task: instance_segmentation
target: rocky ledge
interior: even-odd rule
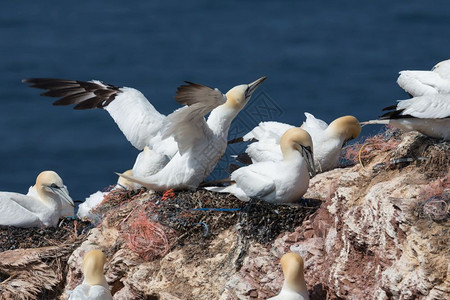
[[[319,174],[312,179],[304,203],[287,206],[273,206],[256,201],[243,203],[231,196],[215,194],[200,190],[194,193],[179,193],[163,197],[152,192],[120,193],[107,198],[97,211],[99,222],[92,230],[60,245],[29,249],[8,250],[0,253],[1,291],[18,287],[7,285],[25,270],[10,272],[22,262],[11,257],[28,257],[37,266],[54,274],[45,284],[36,279],[31,293],[27,297],[41,299],[52,290],[62,299],[66,299],[71,290],[82,281],[81,261],[85,253],[93,248],[101,249],[108,257],[105,273],[115,299],[265,299],[278,293],[284,280],[278,262],[284,252],[295,251],[302,255],[305,262],[305,277],[311,299],[450,299],[450,174],[450,145],[410,133],[404,135],[386,134],[366,140],[364,144],[347,149],[347,158],[360,161],[356,165]],[[55,253],[60,253],[58,263],[54,264]],[[63,256],[69,251],[73,251],[70,257]],[[40,276],[29,271],[27,276]]]

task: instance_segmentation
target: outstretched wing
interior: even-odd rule
[[[141,150],[148,144],[150,139],[159,132],[162,126],[165,116],[159,113],[140,91],[132,88],[120,87],[94,80],[88,82],[72,80],[43,78],[32,78],[26,79],[22,82],[29,83],[31,87],[48,90],[42,96],[61,98],[53,103],[53,105],[75,105],[73,109],[89,109],[96,108],[105,109],[111,116],[129,141],[137,148]]]
[[[200,139],[204,139],[209,132],[204,116],[216,107],[225,103],[226,99],[225,95],[221,93],[218,89],[214,89],[206,86],[190,82],[185,82],[188,84],[178,87],[175,99],[181,104],[185,106],[168,115],[164,123],[163,138],[172,136],[178,144],[178,148],[181,154],[190,149],[196,140]]]

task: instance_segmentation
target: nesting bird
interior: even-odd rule
[[[96,220],[97,217],[92,211],[95,207],[99,205],[110,192],[97,191],[89,196],[83,203],[79,205],[77,214],[78,218],[82,219],[86,218],[92,221]],[[122,189],[127,190],[131,190],[135,189],[134,183],[129,181],[125,178],[119,177],[118,181],[116,185],[112,190]],[[123,174],[132,175],[132,170],[127,170]]]
[[[53,171],[43,171],[37,177],[36,182],[27,195],[10,192],[0,192],[0,225],[6,225],[20,227],[32,227],[55,226],[58,224],[59,218],[63,216],[63,207],[71,206],[73,212],[74,203],[69,195],[68,191],[59,175]]]
[[[106,261],[106,258],[103,252],[99,250],[90,250],[85,256],[83,260],[82,268],[84,277],[82,284],[76,287],[73,291],[69,299],[70,300],[112,300],[112,296],[104,274],[104,265]]]
[[[361,127],[359,122],[354,116],[347,116],[341,117],[328,124],[321,120],[316,118],[311,114],[305,112],[306,120],[301,127],[309,133],[312,139],[314,147],[314,156],[316,172],[324,172],[336,168],[339,163],[339,158],[342,148],[346,142],[359,136],[361,132]],[[285,131],[295,126],[277,122],[261,122],[258,126],[244,136],[243,141],[257,141],[252,143],[247,147],[246,151],[252,162],[273,161],[279,161],[283,158],[279,146],[280,138]]]
[[[277,296],[267,299],[269,300],[309,300],[309,297],[304,278],[304,265],[303,260],[301,256],[295,253],[286,253],[281,259],[281,264],[283,273],[285,278],[283,286],[280,292]]]
[[[195,189],[211,172],[225,151],[227,143],[228,130],[233,119],[246,104],[257,87],[267,78],[263,77],[251,83],[239,85],[231,89],[224,95],[218,90],[202,85],[188,82],[187,85],[180,86],[175,97],[178,102],[185,106],[166,116],[159,113],[137,89],[115,86],[94,80],[89,82],[55,79],[24,79],[33,87],[50,90],[42,95],[53,97],[62,97],[53,105],[68,105],[75,104],[75,109],[103,108],[109,113],[130,142],[137,148],[141,150],[146,146],[156,152],[161,159],[158,163],[162,168],[150,176],[129,176],[125,174],[119,174],[152,190],[163,191],[169,189]],[[203,116],[210,112],[207,122]],[[168,156],[170,161],[165,160]]]
[[[400,87],[401,87],[412,96],[415,97],[434,94],[450,94],[450,60],[445,60],[435,65],[431,71],[413,71],[409,70],[401,71],[397,81]]]
[[[257,198],[275,204],[292,202],[300,199],[307,191],[309,184],[309,173],[314,171],[313,144],[310,135],[304,130],[300,128],[290,128],[281,136],[279,148],[282,154],[282,161],[268,161],[258,162],[238,169],[231,174],[231,180],[235,182],[226,187],[207,187],[206,189],[217,192],[224,193],[231,193],[241,200],[246,201],[252,198]]]

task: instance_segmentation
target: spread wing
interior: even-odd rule
[[[206,86],[189,82],[185,82],[188,84],[178,87],[175,99],[181,104],[185,106],[168,115],[164,123],[163,138],[172,136],[178,144],[178,148],[181,154],[191,148],[197,139],[203,139],[211,132],[206,123],[204,116],[212,110],[226,101],[226,97],[218,89],[214,89]]]
[[[165,116],[159,113],[140,91],[132,88],[120,87],[94,80],[88,82],[72,80],[43,78],[32,78],[22,80],[32,87],[48,90],[40,95],[59,98],[53,105],[74,105],[74,109],[89,109],[96,108],[105,109],[111,116],[129,141],[137,148],[141,150],[148,144],[151,138],[159,132],[162,126]]]
[[[387,107],[382,110],[393,110],[386,113],[379,118],[382,119],[393,119],[413,117],[418,118],[433,118],[437,119],[448,118],[450,117],[450,94],[435,94],[433,95],[427,95],[419,97],[412,98],[407,100],[400,100],[397,105]]]

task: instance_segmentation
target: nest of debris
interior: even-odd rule
[[[417,132],[402,133],[399,129],[387,126],[379,134],[369,137],[359,142],[343,148],[340,163],[341,166],[347,166],[359,163],[364,169],[368,170],[369,166],[376,173],[387,170],[400,169],[410,166],[418,167],[429,179],[434,179],[441,178],[447,175],[449,171],[450,161],[450,143],[448,142],[428,137]]]
[[[142,190],[133,193],[118,190],[111,200],[105,199],[104,205],[101,209],[106,224],[119,228],[128,247],[142,258],[147,261],[162,257],[174,247],[182,247],[192,254],[199,253],[208,248],[204,247],[223,231],[233,228],[245,239],[253,240],[265,244],[272,242],[279,234],[293,230],[301,224],[303,220],[317,209],[321,202],[312,200],[305,204],[282,205],[275,205],[259,200],[252,200],[248,202],[241,201],[232,195],[216,193],[204,190],[199,190],[192,192],[187,191],[163,194],[154,192],[146,192]],[[105,207],[109,208],[106,212]]]
[[[10,226],[4,226],[0,225],[0,252],[11,250],[29,248],[35,248],[59,245],[64,241],[68,241],[78,239],[80,235],[85,234],[93,225],[87,221],[79,221],[72,219],[66,218],[61,220],[58,226],[54,227],[46,227],[40,228],[36,227],[30,228],[22,228]]]
[[[417,204],[415,211],[416,215],[420,218],[426,218],[435,222],[442,223],[447,222],[450,218],[450,173],[447,176],[441,179],[436,180],[423,187],[421,192],[422,198]]]
[[[8,226],[0,226],[0,293],[3,299],[55,299],[64,286],[67,261],[71,254],[81,243],[85,239],[87,231],[93,226],[89,223],[66,218],[61,221],[59,226],[40,228],[20,228]]]

